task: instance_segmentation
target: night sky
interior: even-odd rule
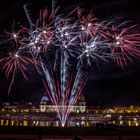
[[[118,106],[123,105],[129,105],[133,104],[136,105],[140,104],[140,58],[135,59],[133,64],[130,64],[124,69],[121,68],[112,63],[105,63],[104,65],[96,64],[91,70],[89,75],[89,79],[83,91],[88,105]],[[136,0],[68,0],[59,0],[58,2],[61,7],[62,12],[69,12],[77,6],[79,5],[83,8],[88,9],[93,9],[95,16],[101,20],[109,19],[114,18],[121,18],[122,21],[130,20],[139,25],[140,27],[140,9],[139,5]],[[9,97],[7,91],[8,91],[9,81],[5,77],[4,73],[1,69],[0,74],[0,102],[7,101],[26,101],[39,102],[41,98],[44,94],[44,89],[41,78],[42,78],[36,71],[34,67],[29,67],[30,71],[27,74],[30,80],[26,81],[19,73],[16,77],[14,86]],[[4,29],[10,29],[10,25],[13,21],[17,21],[21,24],[26,24],[27,20],[23,8],[23,4],[31,2],[33,8],[31,9],[34,20],[36,20],[40,9],[46,7],[50,7],[51,1],[45,0],[23,0],[0,0],[0,32],[2,35]]]

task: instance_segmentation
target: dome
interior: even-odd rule
[[[48,102],[49,100],[48,96],[44,96],[41,98],[41,102],[42,101]]]

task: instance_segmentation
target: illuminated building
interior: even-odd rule
[[[84,96],[80,96],[76,105],[74,106],[70,106],[71,113],[66,123],[67,128],[68,126],[74,127],[72,126],[81,127],[93,127],[97,125],[95,124],[101,123],[105,125],[112,124],[120,126],[139,126],[140,124],[140,106],[117,107],[106,108],[104,107],[92,107],[94,106],[88,107],[87,108]],[[61,126],[59,119],[55,110],[55,106],[50,104],[49,100],[47,96],[43,96],[41,100],[39,105],[34,105],[31,103],[26,103],[22,104],[22,105],[16,102],[12,103],[3,103],[0,109],[0,124],[1,126],[8,125],[12,126],[16,125],[21,126],[52,126],[57,127]]]
[[[55,112],[56,110],[55,106],[54,105],[50,105],[49,100],[47,96],[43,96],[40,102],[40,112]],[[69,108],[70,112],[74,113],[78,112],[79,113],[85,113],[86,111],[86,103],[83,96],[81,96],[78,101],[78,103],[74,106],[70,106],[70,110]],[[62,106],[58,106],[58,108],[60,107]]]

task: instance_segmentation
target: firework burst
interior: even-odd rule
[[[85,15],[82,12],[79,7],[75,9],[67,15],[57,14],[59,8],[55,8],[56,2],[52,1],[52,9],[54,10],[50,15],[47,9],[40,11],[40,15],[36,23],[33,23],[33,21],[28,10],[29,6],[25,4],[24,8],[27,18],[29,22],[29,27],[20,26],[20,29],[18,30],[13,29],[12,32],[6,32],[6,40],[1,41],[1,47],[4,52],[5,55],[0,57],[0,63],[2,64],[2,68],[5,72],[7,78],[12,77],[11,82],[8,93],[10,93],[11,88],[14,82],[15,74],[16,76],[17,71],[20,71],[25,79],[27,79],[26,73],[27,69],[27,65],[31,64],[35,65],[39,74],[44,75],[45,79],[43,82],[51,102],[55,105],[55,109],[59,117],[62,126],[64,126],[71,111],[71,106],[75,105],[78,98],[81,93],[84,86],[88,78],[89,71],[93,64],[98,63],[99,59],[103,61],[108,61],[111,59],[119,65],[123,67],[130,61],[132,63],[132,58],[140,56],[140,33],[136,33],[136,25],[126,26],[124,28],[125,23],[120,24],[118,25],[114,22],[108,20],[100,22],[97,19],[94,15],[92,11]],[[69,17],[75,12],[77,12],[77,16]],[[5,43],[7,47],[5,47]]]

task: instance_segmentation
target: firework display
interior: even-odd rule
[[[34,64],[39,74],[45,77],[43,81],[45,88],[50,100],[54,106],[60,120],[62,126],[64,126],[69,115],[71,111],[71,106],[75,105],[78,98],[81,93],[84,86],[88,78],[88,75],[91,67],[100,60],[107,62],[113,60],[117,64],[123,67],[129,63],[127,62],[132,62],[133,57],[140,57],[140,34],[137,29],[136,31],[137,25],[132,25],[128,22],[119,23],[118,21],[112,21],[108,20],[100,22],[94,15],[91,10],[88,14],[84,14],[84,13],[79,7],[75,9],[67,15],[58,14],[59,8],[55,8],[54,4],[52,7],[53,12],[49,13],[47,9],[40,11],[40,15],[35,24],[33,22],[28,9],[28,5],[24,6],[25,13],[29,22],[29,28],[21,25],[19,27],[13,26],[11,32],[6,31],[4,36],[0,44],[2,52],[0,58],[0,64],[2,68],[5,72],[7,78],[11,79],[8,94],[10,93],[12,85],[13,85],[15,76],[20,72],[26,80],[28,79],[26,75],[26,71],[28,71],[28,65]]]

